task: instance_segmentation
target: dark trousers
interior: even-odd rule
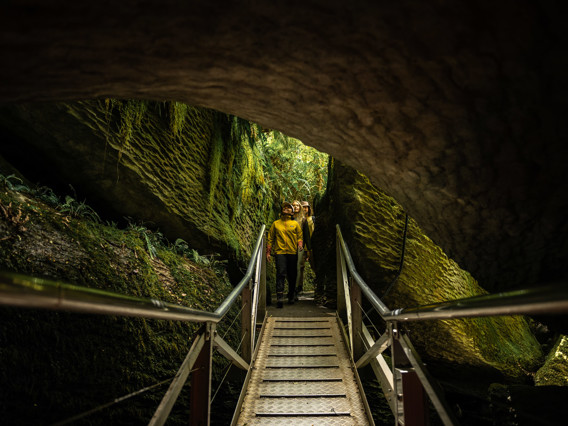
[[[276,290],[278,301],[283,297],[285,283],[286,278],[288,282],[288,299],[293,300],[294,299],[297,274],[297,260],[298,258],[296,254],[275,254],[276,272]]]

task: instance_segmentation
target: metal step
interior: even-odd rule
[[[242,425],[271,424],[302,425],[324,424],[328,425],[364,425],[369,424],[350,361],[335,318],[331,317],[323,317],[297,319],[270,317],[267,322],[257,356],[252,365],[251,376],[237,424]]]

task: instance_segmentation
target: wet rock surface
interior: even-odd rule
[[[109,101],[0,105],[0,138],[3,142],[0,153],[31,181],[69,192],[69,186],[106,218],[127,223],[123,218],[135,221],[142,221],[149,227],[162,233],[173,243],[179,238],[191,247],[203,253],[219,253],[232,262],[230,270],[240,280],[240,264],[248,261],[248,253],[262,224],[269,220],[273,201],[254,174],[259,160],[253,156],[248,143],[232,138],[228,116],[208,109],[182,106],[176,114],[173,103]],[[242,188],[242,180],[250,185],[248,198]]]
[[[468,272],[463,270],[428,238],[413,219],[409,217],[406,235],[404,231],[406,218],[401,206],[393,199],[377,188],[361,173],[335,160],[328,176],[328,192],[315,209],[323,212],[317,219],[313,242],[317,281],[316,296],[325,303],[334,307],[336,296],[335,259],[335,242],[329,236],[335,234],[335,222],[340,224],[342,234],[352,256],[355,268],[372,290],[385,302],[389,309],[408,308],[481,295],[488,293]],[[543,360],[542,351],[526,320],[521,316],[503,317],[475,318],[400,323],[400,327],[409,331],[411,340],[423,357],[429,361],[446,363],[465,368],[473,367],[505,376],[518,381],[532,380],[531,374],[539,368]],[[368,316],[364,321],[372,321],[380,327],[381,320],[368,303],[362,306]]]

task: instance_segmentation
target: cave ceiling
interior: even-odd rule
[[[0,7],[0,102],[57,101],[109,97],[181,101],[234,114],[281,131],[335,157],[365,173],[373,183],[397,199],[437,244],[489,289],[528,286],[566,278],[567,265],[566,128],[566,30],[555,2],[509,1],[335,1],[239,2],[123,1],[118,2],[6,1]]]

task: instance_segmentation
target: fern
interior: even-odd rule
[[[31,192],[30,188],[23,184],[23,180],[18,177],[14,174],[8,176],[0,175],[0,184],[6,188],[13,191],[22,192]]]
[[[78,218],[82,218],[90,220],[97,223],[101,222],[99,215],[89,206],[84,202],[79,202],[70,196],[65,196],[65,202],[57,207],[59,211],[73,217]]]

